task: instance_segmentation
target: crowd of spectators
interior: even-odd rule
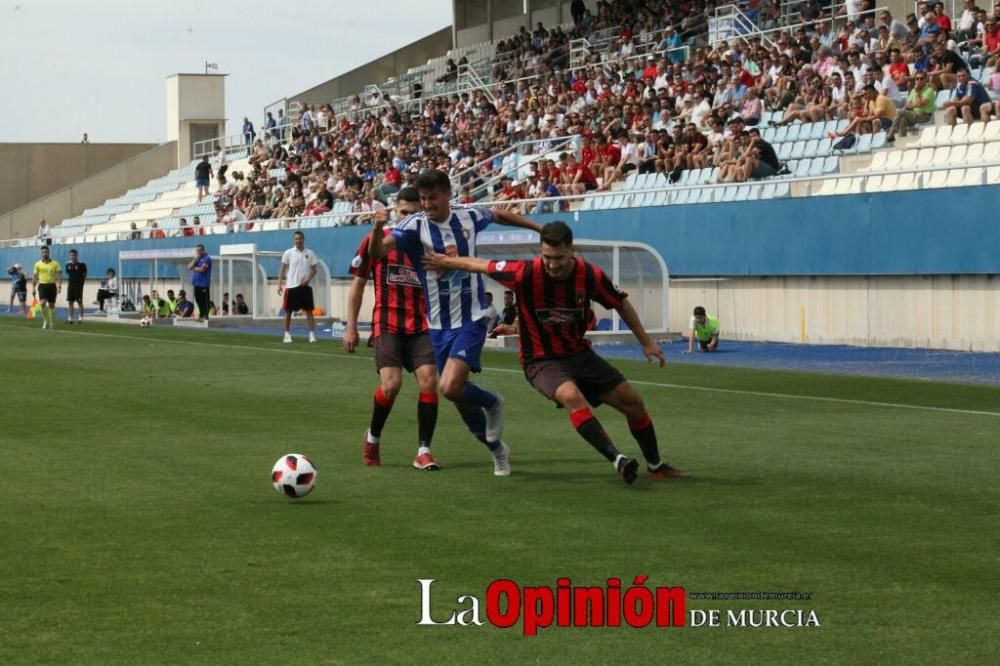
[[[368,108],[359,97],[346,113],[337,114],[330,105],[307,105],[294,123],[268,115],[258,135],[248,120],[243,121],[250,166],[245,172],[227,173],[219,159],[213,197],[217,222],[230,230],[250,229],[256,220],[326,215],[335,212],[368,213],[387,205],[399,188],[412,183],[421,169],[436,168],[451,173],[463,201],[555,197],[609,188],[630,173],[667,173],[672,181],[690,169],[717,168],[717,182],[740,182],[782,172],[774,150],[759,134],[767,110],[775,125],[845,119],[850,133],[887,131],[889,141],[932,117],[937,91],[954,89],[957,100],[945,106],[950,122],[987,120],[999,112],[1000,77],[995,74],[982,83],[970,78],[970,65],[995,67],[1000,53],[1000,4],[982,10],[969,0],[955,26],[941,3],[921,3],[917,12],[897,19],[887,11],[869,11],[870,0],[853,0],[833,8],[824,0],[805,0],[797,10],[783,16],[776,0],[749,0],[744,9],[763,28],[778,28],[768,35],[708,44],[706,18],[716,10],[714,1],[624,0],[599,3],[594,14],[574,2],[572,27],[548,29],[541,24],[497,43],[492,76],[503,83],[494,89],[392,101]],[[573,39],[601,34],[600,47],[573,53]],[[530,212],[547,212],[565,204],[542,202]]]

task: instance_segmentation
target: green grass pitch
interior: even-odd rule
[[[282,346],[280,338],[89,323],[46,333],[24,321],[0,321],[0,371],[5,381],[0,433],[0,662],[65,664],[438,663],[995,663],[999,662],[1000,390],[991,387],[670,365],[663,370],[635,362],[613,361],[638,387],[654,420],[667,460],[695,475],[690,481],[622,483],[605,461],[574,433],[564,412],[553,408],[524,381],[513,353],[486,353],[480,383],[505,394],[514,475],[495,479],[486,449],[467,435],[455,411],[443,401],[434,445],[442,472],[420,473],[409,467],[415,449],[416,387],[408,377],[385,431],[382,468],[363,467],[359,454],[377,378],[368,351],[349,356],[333,341]],[[509,577],[523,586],[554,585],[560,576],[595,586],[616,575],[628,586],[635,575],[649,575],[649,583],[701,591],[798,591],[812,593],[810,601],[688,601],[687,609],[794,609],[816,611],[821,628],[548,628],[529,638],[514,628],[420,626],[420,579],[436,579],[432,603],[437,619],[452,613],[459,595],[484,596],[491,580]],[[275,493],[268,480],[272,463],[289,451],[309,454],[320,468],[317,489],[305,500],[291,501]],[[639,456],[622,416],[604,407],[596,413],[623,451]]]

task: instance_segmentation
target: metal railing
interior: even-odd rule
[[[521,142],[497,154],[466,169],[452,177],[453,186],[457,184],[457,189],[462,188],[463,180],[482,179],[479,169],[485,165],[494,163],[502,156],[499,167],[491,168],[490,176],[470,190],[470,195],[478,201],[491,199],[492,188],[506,177],[516,178],[519,172],[530,170],[530,165],[542,159],[548,159],[547,155],[556,151],[575,150],[580,135],[571,135],[563,137]],[[506,158],[512,155],[519,156],[514,164],[507,163]],[[524,155],[524,149],[529,149],[533,151]]]

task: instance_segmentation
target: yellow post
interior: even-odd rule
[[[805,344],[806,338],[806,309],[804,305],[802,305],[800,313],[800,342]]]

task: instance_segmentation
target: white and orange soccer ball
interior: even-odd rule
[[[277,492],[292,498],[301,498],[309,494],[314,488],[317,475],[317,469],[309,457],[301,454],[292,453],[283,456],[277,460],[272,469],[271,480]]]

